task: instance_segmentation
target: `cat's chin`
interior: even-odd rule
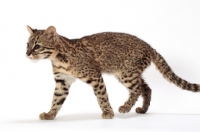
[[[36,63],[40,60],[35,60],[31,59],[30,58],[31,62]]]

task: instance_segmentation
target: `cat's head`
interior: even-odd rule
[[[29,26],[27,26],[27,30],[29,31],[30,35],[30,36],[27,43],[27,49],[26,56],[32,60],[37,60],[35,61],[42,59],[51,59],[55,53],[57,48],[58,38],[59,38],[57,33],[55,27],[51,26],[49,27],[45,30],[41,30],[33,29]]]

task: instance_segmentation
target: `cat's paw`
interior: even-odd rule
[[[41,113],[39,116],[41,120],[53,120],[54,119],[56,115],[55,114],[47,113],[43,112],[45,113]]]
[[[108,111],[110,112],[103,112],[102,117],[104,119],[112,119],[114,116],[114,112],[112,111]]]
[[[119,112],[122,113],[127,113],[132,109],[128,106],[123,106],[125,105],[119,107]]]
[[[138,107],[138,109],[137,107],[135,111],[138,113],[142,114],[146,113],[146,110],[145,110],[140,107]]]

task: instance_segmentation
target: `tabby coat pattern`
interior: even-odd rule
[[[74,82],[76,78],[80,79],[92,87],[95,95],[102,111],[102,118],[109,119],[113,117],[114,113],[110,104],[104,81],[102,77],[102,73],[110,73],[115,75],[118,79],[130,92],[128,99],[123,105],[119,107],[119,113],[126,113],[130,111],[140,95],[143,97],[143,106],[136,108],[136,113],[143,113],[147,112],[151,98],[151,90],[142,77],[143,71],[153,62],[161,73],[168,81],[173,83],[180,88],[194,92],[200,92],[200,85],[190,83],[177,76],[168,65],[161,55],[147,43],[136,37],[128,34],[107,32],[95,34],[90,36],[86,36],[80,39],[69,39],[57,34],[55,27],[51,26],[44,30],[39,30],[33,29],[29,26],[26,26],[30,34],[27,45],[27,49],[26,56],[32,60],[49,59],[52,63],[54,77],[56,85],[51,108],[49,112],[40,114],[40,119],[45,120],[53,120],[69,94],[70,85]]]

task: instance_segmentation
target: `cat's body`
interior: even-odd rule
[[[115,75],[123,85],[127,87],[130,92],[128,100],[124,104],[123,106],[119,107],[119,112],[124,113],[129,112],[141,94],[143,98],[143,106],[136,109],[136,113],[144,113],[147,111],[150,104],[151,96],[151,90],[142,78],[142,72],[153,62],[167,80],[184,89],[195,92],[200,92],[200,85],[196,84],[191,84],[175,75],[171,69],[160,54],[159,54],[145,42],[134,36],[122,33],[113,33],[109,32],[96,34],[78,39],[70,40],[57,34],[55,29],[52,25],[46,30],[34,30],[27,26],[30,36],[27,51],[27,56],[31,59],[35,60],[42,59],[50,59],[52,62],[54,76],[56,84],[51,110],[47,113],[42,113],[40,116],[41,119],[54,119],[58,111],[64,102],[69,92],[70,85],[78,78],[92,86],[98,101],[103,113],[102,118],[112,118],[114,114],[108,99],[108,97],[103,79],[101,75],[103,73],[110,73]]]

